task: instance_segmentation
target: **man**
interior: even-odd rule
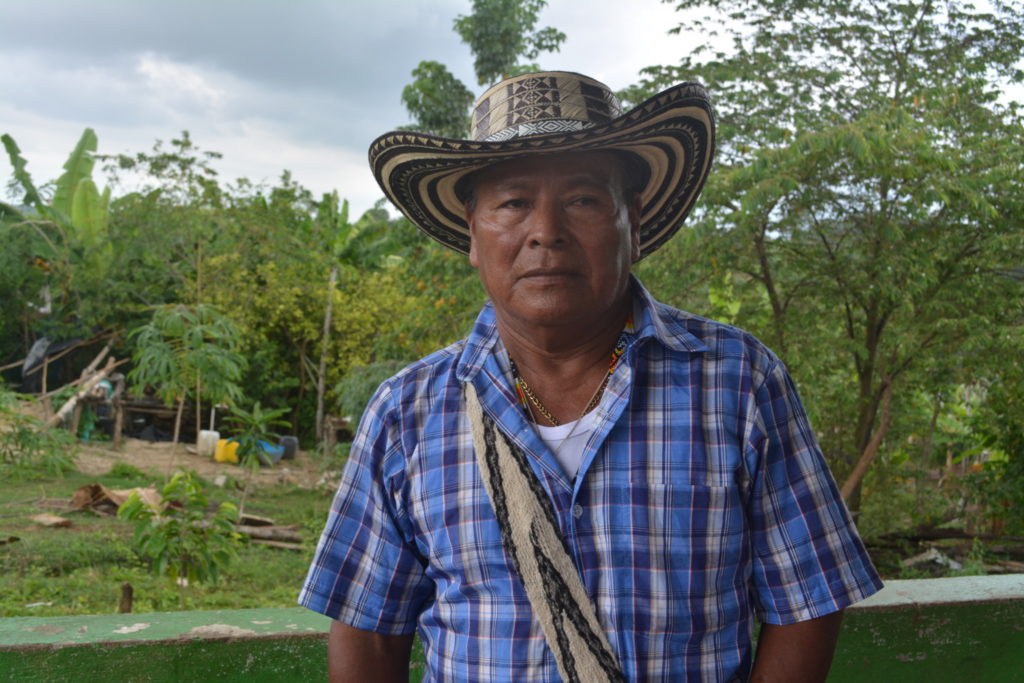
[[[698,195],[711,164],[714,129],[710,103],[700,85],[678,85],[623,114],[608,87],[578,74],[554,72],[513,77],[489,89],[475,107],[473,141],[458,141],[400,132],[381,136],[370,149],[371,166],[384,191],[420,229],[468,256],[491,300],[467,338],[408,367],[381,386],[365,413],[299,603],[335,618],[328,645],[332,681],[406,680],[413,633],[418,630],[424,645],[429,681],[540,681],[823,680],[833,653],[842,609],[881,587],[815,443],[793,385],[779,360],[748,333],[658,304],[630,273],[631,265],[663,244],[677,229]],[[754,616],[764,623],[755,657],[751,643]]]

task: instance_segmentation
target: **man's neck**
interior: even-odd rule
[[[589,325],[527,325],[515,320],[504,320],[497,315],[497,327],[503,343],[515,363],[519,375],[525,380],[549,411],[561,422],[568,422],[578,419],[607,373],[612,352],[625,325],[631,309],[632,298],[628,292],[622,303],[609,314]]]

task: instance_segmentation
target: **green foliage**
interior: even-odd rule
[[[72,435],[65,430],[46,427],[42,422],[26,413],[19,403],[29,401],[29,397],[21,397],[0,386],[0,472],[13,477],[33,476],[44,473],[59,477],[66,472],[74,469],[76,442]]]
[[[452,27],[470,48],[475,58],[474,67],[480,85],[486,85],[497,81],[513,73],[520,58],[534,60],[543,52],[557,52],[561,44],[566,38],[565,34],[551,27],[546,27],[534,32],[539,13],[547,4],[546,0],[472,0],[472,14],[457,16]]]
[[[98,140],[94,131],[87,128],[64,165],[64,173],[58,178],[54,195],[51,204],[57,216],[62,217],[65,223],[70,221],[76,201],[76,196],[81,183],[87,180],[91,183],[91,175],[95,162],[94,153],[96,152]],[[91,191],[95,194],[94,184]]]
[[[9,134],[3,134],[0,138],[6,150],[14,170],[13,177],[14,182],[21,186],[24,192],[22,203],[30,206],[43,213],[43,201],[39,192],[36,188],[26,168],[28,161],[21,156],[21,151]]]
[[[401,98],[403,104],[416,123],[408,128],[421,132],[452,138],[462,139],[468,137],[470,126],[469,110],[474,100],[474,94],[440,62],[426,60],[420,62],[411,73],[415,80],[404,87]]]
[[[250,412],[236,406],[232,410],[232,415],[225,419],[234,426],[233,433],[239,444],[237,453],[242,464],[247,465],[252,469],[259,469],[259,459],[262,449],[259,442],[272,443],[277,440],[278,435],[271,428],[275,426],[289,427],[289,422],[279,418],[287,413],[287,409],[264,409],[257,400]]]
[[[1024,259],[1024,132],[1017,105],[996,100],[1004,84],[1020,80],[1019,59],[1024,39],[1024,13],[1016,2],[984,12],[959,3],[725,2],[690,0],[676,4],[682,10],[706,9],[709,16],[683,27],[697,44],[678,64],[645,69],[646,80],[623,94],[633,103],[678,80],[703,80],[715,96],[719,128],[718,163],[692,218],[686,251],[671,244],[643,267],[657,276],[648,284],[673,303],[691,307],[706,301],[707,309],[757,333],[779,352],[798,380],[829,459],[840,476],[850,471],[875,434],[886,433],[884,457],[913,426],[917,391],[937,396],[953,387],[987,381],[997,370],[992,359],[1006,356],[1008,334],[1024,316],[1024,287],[1007,273]],[[715,30],[733,39],[728,48],[709,41]],[[673,256],[688,266],[672,268]]]
[[[993,533],[1024,534],[1024,388],[1024,365],[1018,357],[1006,358],[1000,376],[987,387],[986,399],[970,418],[971,425],[979,436],[986,460],[975,474],[971,481],[974,497],[982,505]]]
[[[521,63],[520,59],[535,60],[541,52],[557,52],[566,35],[550,26],[534,31],[539,13],[547,4],[546,0],[472,0],[472,14],[458,16],[453,23],[453,28],[474,54],[474,67],[479,86],[487,85],[512,75],[537,70],[537,64]],[[402,102],[415,122],[408,129],[454,138],[468,138],[471,118],[469,110],[474,100],[473,93],[440,62],[424,60],[412,72],[415,80],[403,89]]]
[[[151,560],[153,572],[180,582],[185,579],[189,582],[216,582],[219,573],[237,557],[237,546],[240,538],[233,528],[238,517],[237,508],[230,502],[221,503],[210,519],[206,513],[209,502],[197,475],[190,471],[180,471],[163,487],[160,507],[143,502],[136,491],[119,508],[117,516],[135,523],[134,539],[138,553]]]
[[[132,480],[139,480],[143,479],[147,476],[142,470],[132,465],[122,461],[118,461],[110,469],[106,476],[117,479]]]
[[[237,350],[239,343],[239,332],[235,323],[209,305],[190,306],[177,305],[160,307],[154,312],[150,323],[132,331],[130,337],[134,343],[134,367],[127,378],[139,391],[147,385],[155,387],[158,396],[168,405],[175,403],[193,390],[199,376],[204,396],[212,403],[237,401],[242,394],[238,385],[246,360]]]

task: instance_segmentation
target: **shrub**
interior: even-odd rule
[[[211,518],[207,519],[208,500],[196,473],[189,471],[180,471],[163,487],[161,505],[155,506],[144,502],[135,491],[119,508],[118,517],[135,522],[135,543],[138,554],[151,560],[153,573],[165,575],[181,586],[180,601],[184,607],[184,586],[191,582],[216,582],[220,571],[237,558],[237,547],[241,538],[234,528],[238,515],[236,506],[230,502],[221,503]]]

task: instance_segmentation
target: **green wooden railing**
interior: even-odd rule
[[[134,614],[105,616],[0,619],[0,680],[25,681],[299,681],[310,683],[326,679],[326,634],[330,620],[300,608]],[[1024,574],[889,582],[882,592],[848,610],[829,681],[886,682],[941,681],[998,682],[1024,681]]]

